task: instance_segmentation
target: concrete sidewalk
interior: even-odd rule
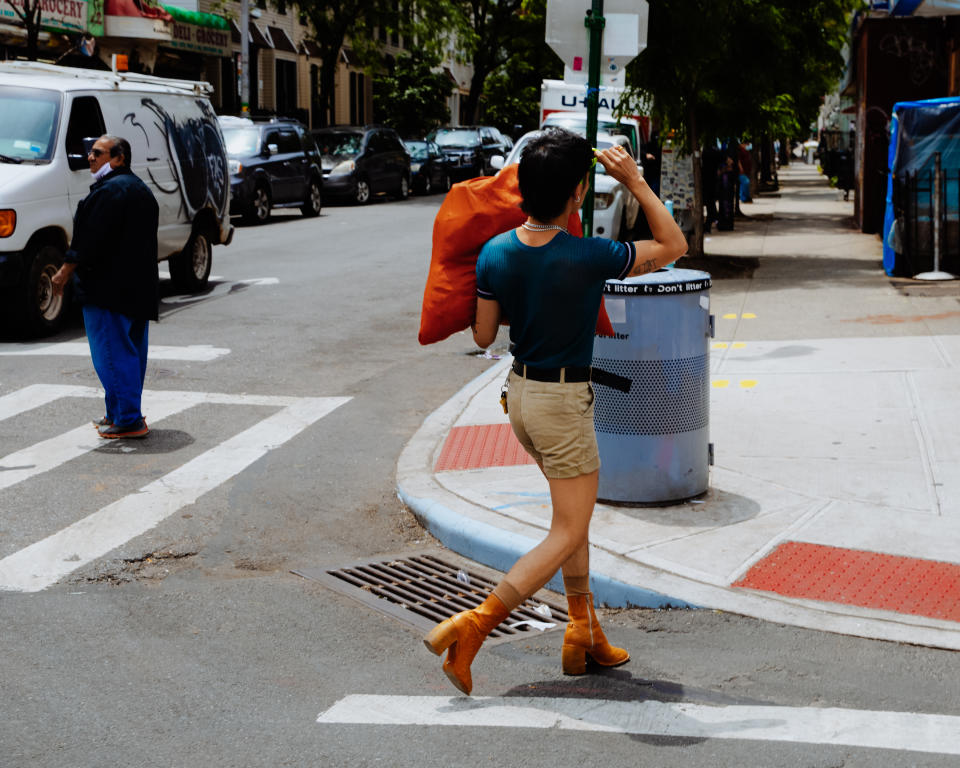
[[[809,166],[795,165],[781,171],[781,193],[743,206],[749,220],[738,219],[735,232],[716,233],[706,242],[706,269],[712,273],[711,310],[717,320],[711,355],[710,441],[716,446],[709,491],[703,498],[671,506],[638,508],[597,504],[591,529],[592,585],[598,600],[609,605],[690,606],[716,609],[794,625],[901,642],[960,649],[960,291],[959,283],[929,285],[887,278],[882,271],[880,240],[851,228],[852,207]],[[434,536],[462,555],[503,571],[544,536],[551,515],[547,483],[514,440],[497,398],[511,360],[502,359],[431,415],[404,450],[398,465],[399,495]]]

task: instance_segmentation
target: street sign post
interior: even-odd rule
[[[604,83],[622,85],[623,69],[646,45],[649,6],[646,0],[591,0],[591,7],[586,9],[586,0],[547,0],[546,27],[545,41],[565,63],[565,81],[584,82],[582,78],[586,75],[586,108],[587,112],[586,137],[592,147],[596,145],[599,92],[602,77]],[[589,187],[583,207],[582,223],[585,237],[592,236],[593,220],[595,166],[588,173]],[[605,3],[608,15],[604,16]],[[588,68],[584,74],[585,61]]]

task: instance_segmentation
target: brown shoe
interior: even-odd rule
[[[626,650],[613,646],[608,642],[598,621],[593,606],[593,595],[588,593],[584,595],[578,594],[567,595],[569,622],[566,629],[562,650],[562,672],[567,675],[583,675],[586,671],[586,656],[601,666],[612,667],[626,663],[630,657]]]
[[[149,430],[144,419],[141,419],[128,426],[112,425],[98,429],[100,437],[107,439],[142,438],[147,436]]]

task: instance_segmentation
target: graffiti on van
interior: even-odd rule
[[[159,131],[159,139],[154,135],[154,141],[165,145],[169,166],[177,186],[168,189],[161,185],[148,169],[148,174],[153,185],[163,194],[180,194],[181,214],[192,220],[198,211],[208,207],[214,210],[218,219],[224,215],[229,201],[229,191],[225,149],[215,114],[207,101],[196,100],[199,115],[179,119],[167,112],[162,105],[147,96],[140,100],[155,116],[154,125]],[[143,131],[148,147],[153,150],[158,148],[151,145],[151,132],[146,129],[135,113],[124,115],[124,120]]]

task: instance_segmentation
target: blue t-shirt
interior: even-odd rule
[[[494,237],[483,246],[477,262],[477,294],[480,298],[497,300],[509,324],[514,357],[527,365],[543,368],[591,365],[593,340],[604,284],[607,279],[622,279],[628,275],[634,264],[636,253],[633,243],[623,243],[600,238],[579,238],[560,232],[544,246],[528,246],[520,241],[514,229]]]

